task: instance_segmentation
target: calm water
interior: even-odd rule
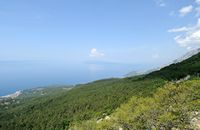
[[[84,83],[104,78],[116,77],[120,77],[126,74],[131,71],[135,70],[139,70],[144,68],[148,66],[143,65],[121,64],[114,63],[98,62],[71,63],[58,62],[54,62],[24,61],[1,61],[0,64],[0,96],[9,94],[19,90],[27,89],[37,87],[53,85],[69,85],[81,83]]]

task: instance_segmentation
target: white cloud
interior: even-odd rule
[[[198,47],[200,46],[200,19],[198,19],[198,21],[196,25],[189,27],[185,27],[185,30],[180,34],[173,39],[180,45],[180,46],[185,47],[188,49],[189,49],[195,46]]]
[[[196,0],[194,1],[198,4],[200,4],[200,0]]]
[[[183,17],[190,13],[194,10],[195,13],[197,18],[199,18],[197,21],[197,23],[195,25],[185,26],[178,28],[173,28],[168,30],[168,32],[173,33],[177,33],[179,34],[175,36],[174,39],[181,47],[185,47],[187,50],[191,50],[200,47],[200,18],[200,0],[195,0],[193,1],[197,4],[193,6],[191,5],[190,5],[183,7],[179,10],[179,14],[182,18]]]
[[[196,17],[199,17],[200,15],[200,7],[196,7],[195,9],[196,15]]]
[[[94,58],[101,57],[105,56],[105,54],[101,52],[99,52],[96,48],[92,48],[90,52],[89,56]]]
[[[179,11],[180,16],[183,17],[190,13],[191,11],[192,13],[193,7],[192,5],[187,5],[189,6],[182,7]]]
[[[182,27],[178,28],[174,28],[167,31],[169,32],[184,32],[189,30],[189,28],[185,27]]]
[[[196,5],[197,4],[195,8],[196,17],[199,17],[200,15],[200,0],[195,0]]]
[[[166,4],[164,0],[154,0],[155,2],[158,6],[162,7],[166,6]]]

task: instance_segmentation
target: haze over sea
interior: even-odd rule
[[[0,96],[6,95],[14,92],[18,90],[22,90],[31,88],[48,86],[55,85],[71,85],[88,82],[104,78],[117,77],[121,77],[128,73],[134,70],[142,70],[145,68],[150,68],[150,66],[144,65],[123,64],[107,62],[103,62],[91,61],[80,63],[70,63],[58,61],[1,61],[0,64],[0,85],[1,87]]]

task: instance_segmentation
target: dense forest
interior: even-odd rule
[[[200,61],[200,54],[198,54],[182,62],[165,67],[160,70],[147,75],[117,79],[108,79],[92,82],[87,84],[77,85],[73,88],[67,91],[40,97],[30,98],[16,105],[12,105],[1,109],[0,114],[0,129],[5,130],[25,130],[29,129],[38,130],[52,130],[73,129],[77,130],[82,129],[117,129],[121,128],[126,129],[169,129],[173,128],[186,129],[192,129],[191,122],[193,113],[199,113],[200,99],[199,83]],[[179,83],[175,83],[179,80],[188,75],[191,76],[189,80]],[[109,121],[105,119],[109,117]],[[100,120],[100,124],[96,122]]]
[[[104,129],[113,130],[121,128],[127,130],[134,130],[138,129],[143,130],[155,129],[158,130],[162,129],[166,130],[177,129],[198,129],[199,121],[196,120],[200,118],[199,112],[200,108],[200,79],[196,80],[192,80],[177,84],[175,83],[170,83],[166,84],[163,88],[159,88],[152,97],[135,97],[135,96],[130,99],[128,103],[123,104],[111,115],[101,119],[97,120],[93,120],[82,122],[81,124],[77,124],[70,129],[72,130],[100,130]]]
[[[1,113],[0,116],[1,121],[0,122],[2,129],[14,129],[12,128],[21,129],[63,129],[68,127],[72,122],[78,122],[91,119],[92,118],[101,118],[112,113],[121,104],[128,101],[133,95],[140,97],[142,96],[144,97],[152,95],[156,89],[164,84],[164,81],[160,79],[152,79],[138,80],[130,78],[124,79],[113,79],[98,81],[91,83],[83,85],[78,86],[60,95],[56,95],[51,97],[41,98],[35,98],[28,102],[15,107],[11,108],[6,111]]]

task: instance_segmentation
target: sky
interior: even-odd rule
[[[118,0],[48,0],[0,0],[0,60],[59,60],[68,62],[72,62],[94,60],[101,60],[110,62],[131,63],[146,62],[163,63],[181,55],[190,48],[189,42],[185,42],[187,33],[189,33],[188,29],[197,26],[198,17],[200,14],[200,8],[195,0],[124,0],[126,1]],[[182,28],[182,31],[172,30]],[[182,32],[184,36],[179,37]]]
[[[78,70],[83,67],[77,66],[80,64],[89,64],[91,71],[103,70],[103,67],[97,67],[93,65],[103,66],[102,64],[111,65],[120,65],[127,69],[123,73],[130,71],[135,68],[130,65],[143,66],[143,69],[146,69],[167,64],[191,50],[200,47],[200,0],[0,0],[0,57],[1,73],[5,74],[7,79],[12,75],[12,68],[18,66],[18,74],[26,70],[18,63],[28,62],[25,64],[45,62],[45,65],[48,66],[46,62],[57,63],[58,66],[65,62],[65,67],[71,70]],[[1,85],[6,87],[6,84]],[[121,67],[115,67],[119,69]]]

